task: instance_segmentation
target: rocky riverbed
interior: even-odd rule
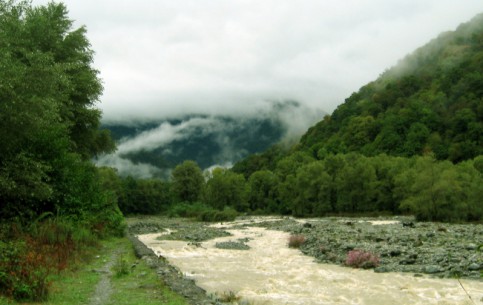
[[[252,242],[249,237],[242,239],[238,236],[229,236],[233,230],[246,230],[250,227],[259,227],[305,236],[305,242],[300,249],[305,254],[315,258],[316,262],[344,265],[348,252],[357,248],[372,253],[380,258],[380,265],[373,271],[382,273],[399,272],[406,272],[410,275],[425,277],[460,278],[482,281],[483,247],[483,226],[479,224],[462,225],[434,223],[419,223],[410,218],[372,219],[321,218],[317,219],[269,218],[253,218],[239,219],[236,224],[206,224],[183,219],[152,218],[130,219],[128,225],[130,233],[135,235],[147,233],[164,233],[156,239],[161,241],[183,240],[192,249],[205,246],[207,241],[217,238],[210,247],[222,249],[247,250]],[[179,275],[175,277],[167,277],[170,281],[174,281],[173,287],[179,286],[180,292],[185,295],[189,283],[177,284],[180,279]]]
[[[286,219],[281,221],[259,223],[255,225],[305,236],[306,240],[300,249],[304,254],[315,257],[318,262],[344,265],[349,251],[357,249],[372,253],[380,257],[380,264],[374,272],[408,272],[416,274],[429,274],[443,278],[459,278],[482,279],[483,269],[483,224],[451,224],[420,222],[416,222],[410,217],[383,219],[352,219],[328,218],[301,220]]]

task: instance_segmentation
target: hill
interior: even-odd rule
[[[311,152],[315,157],[319,154],[357,152],[370,156],[384,153],[395,156],[409,156],[433,153],[437,159],[458,162],[473,158],[483,153],[483,14],[479,14],[469,22],[461,25],[454,31],[444,33],[402,60],[394,67],[386,71],[376,80],[362,87],[359,91],[354,93],[330,115],[309,129],[301,139],[297,149]]]
[[[308,130],[289,151],[275,145],[263,153],[251,155],[233,166],[232,171],[244,175],[249,186],[248,202],[250,209],[260,213],[279,213],[305,217],[348,214],[368,214],[372,215],[409,213],[415,215],[418,220],[457,221],[481,221],[483,214],[481,199],[483,187],[483,13],[467,23],[460,25],[456,31],[444,33],[402,60],[394,67],[386,71],[376,80],[364,86],[348,98],[333,112]]]

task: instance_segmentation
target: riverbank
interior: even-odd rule
[[[349,251],[356,249],[372,253],[379,257],[380,266],[375,268],[375,272],[400,272],[430,275],[441,278],[464,278],[476,280],[481,280],[483,272],[483,224],[457,224],[418,222],[406,217],[388,219],[358,218],[354,219],[338,218],[329,218],[298,220],[289,219],[273,222],[273,221],[255,224],[269,229],[282,230],[290,233],[305,236],[305,241],[299,249],[305,254],[314,257],[318,262],[331,264],[344,265]]]
[[[69,271],[65,271],[52,276],[50,285],[51,291],[47,300],[43,302],[17,302],[0,296],[0,305],[94,305],[98,304],[107,305],[152,305],[156,304],[185,305],[189,304],[184,297],[175,293],[163,282],[162,278],[152,266],[149,260],[136,257],[130,241],[126,238],[115,238],[101,241],[100,246],[89,253],[90,258],[83,262],[78,263],[76,267]]]

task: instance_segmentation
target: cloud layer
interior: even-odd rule
[[[71,16],[80,25],[85,24],[88,29],[88,36],[96,53],[95,64],[104,80],[105,92],[100,105],[107,121],[135,118],[169,117],[189,113],[228,114],[255,113],[266,104],[262,101],[293,99],[330,112],[352,92],[373,79],[404,56],[443,31],[451,30],[483,10],[483,2],[479,0],[456,1],[452,0],[363,0],[332,1],[252,0],[151,0],[129,1],[107,0],[65,0]],[[48,0],[34,0],[33,4],[45,4]]]
[[[323,114],[292,101],[266,102],[266,110],[250,117],[208,116],[190,116],[179,119],[163,120],[155,122],[131,122],[132,125],[107,125],[115,134],[118,139],[118,149],[114,154],[102,156],[96,160],[97,165],[116,167],[121,175],[130,175],[142,178],[155,176],[162,177],[169,177],[170,169],[184,160],[194,160],[204,169],[219,165],[228,166],[252,153],[260,152],[277,143],[283,143],[292,144],[313,124],[321,118]]]

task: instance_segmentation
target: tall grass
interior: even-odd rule
[[[2,226],[0,246],[0,294],[18,300],[26,300],[41,301],[46,299],[48,295],[51,275],[61,272],[75,262],[86,248],[96,245],[97,237],[87,228],[66,218],[56,217],[48,213],[44,214],[27,226],[22,226],[17,223]]]

